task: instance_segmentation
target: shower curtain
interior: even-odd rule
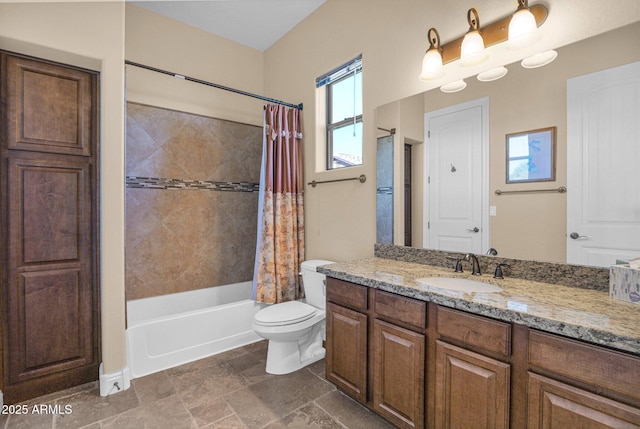
[[[264,111],[263,149],[258,212],[258,232],[253,283],[253,298],[257,301],[272,304],[303,298],[303,291],[299,279],[300,264],[304,259],[304,225],[303,196],[304,185],[303,166],[303,149],[300,110],[280,105],[266,105]]]

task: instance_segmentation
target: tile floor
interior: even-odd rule
[[[275,376],[264,373],[267,342],[263,341],[178,367],[133,380],[131,388],[121,393],[101,398],[97,382],[88,384],[29,401],[27,405],[32,409],[33,405],[58,405],[59,410],[71,409],[69,414],[37,414],[0,416],[0,429],[60,429],[73,428],[96,429],[132,429],[261,428],[275,429],[286,428],[346,428],[361,429],[392,428],[393,426],[341,393],[324,378],[325,368],[323,360],[289,375]]]

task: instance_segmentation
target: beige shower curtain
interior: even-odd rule
[[[299,281],[300,264],[304,259],[304,225],[303,196],[304,186],[303,163],[302,121],[301,110],[280,105],[266,105],[265,109],[263,150],[258,217],[258,232],[253,287],[254,299],[260,302],[277,303],[303,298],[303,291]]]

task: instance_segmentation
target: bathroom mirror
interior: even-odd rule
[[[542,190],[566,189],[569,194],[573,190],[567,186],[567,81],[580,76],[640,61],[640,52],[637,48],[637,42],[640,38],[640,21],[618,29],[556,49],[558,56],[555,61],[543,67],[531,69],[521,67],[519,62],[507,65],[508,73],[501,79],[490,82],[479,82],[475,76],[465,79],[467,86],[463,91],[446,94],[437,89],[379,106],[376,112],[376,127],[384,129],[396,129],[394,140],[394,244],[404,245],[403,232],[410,227],[413,247],[425,247],[425,231],[429,226],[428,186],[430,178],[425,175],[425,142],[428,130],[424,120],[426,114],[488,97],[488,147],[483,175],[484,188],[482,197],[485,202],[488,233],[480,223],[481,233],[487,233],[488,239],[479,253],[485,253],[491,248],[497,249],[499,256],[553,262],[566,262],[568,233],[567,229],[567,193],[556,192],[536,192]],[[509,179],[506,166],[507,152],[504,136],[517,134],[525,130],[538,130],[553,126],[555,153],[550,163],[552,174],[541,183],[525,180]],[[405,144],[411,145],[411,206],[405,209],[403,165]],[[411,224],[403,224],[406,210],[410,213]],[[463,171],[456,164],[457,172],[452,177],[457,177]],[[468,225],[467,229],[473,233],[475,225]],[[497,195],[496,190],[521,192],[507,192]],[[378,131],[378,137],[385,136],[385,131]]]

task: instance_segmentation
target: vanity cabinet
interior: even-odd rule
[[[375,291],[373,302],[372,354],[373,376],[373,409],[399,428],[424,428],[425,352],[426,303],[381,291]]]
[[[343,391],[362,403],[367,403],[367,379],[368,315],[362,312],[367,310],[367,288],[327,278],[326,334],[326,379],[333,383]]]
[[[436,341],[435,408],[435,428],[452,428],[505,429],[509,428],[510,391],[510,364],[502,361],[508,361],[510,353],[510,324],[442,307],[437,307],[437,332],[440,339]]]
[[[339,280],[327,278],[327,379],[343,391],[400,428],[470,429],[503,428],[555,429],[578,428],[640,428],[640,356],[617,351],[510,323]]]
[[[640,374],[640,358],[611,350],[541,332],[529,330],[529,340],[527,390],[528,428],[560,429],[569,427],[592,428],[612,427],[619,428],[640,428]]]

